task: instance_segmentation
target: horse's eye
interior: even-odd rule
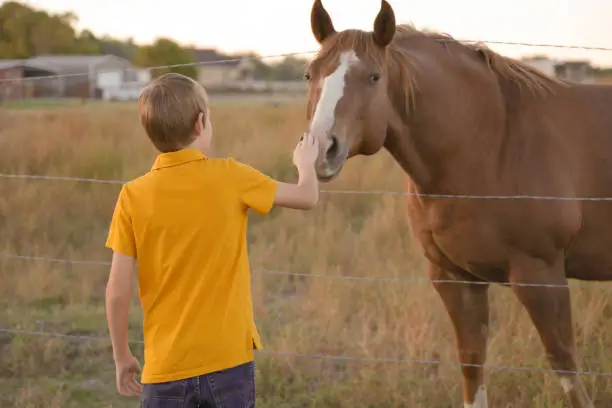
[[[305,73],[304,75],[304,79],[307,79],[305,80],[310,81],[311,77],[310,73]]]
[[[374,73],[370,75],[370,81],[373,83],[375,83],[379,81],[380,79],[380,74],[378,73]]]

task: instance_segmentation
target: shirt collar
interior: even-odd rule
[[[156,159],[152,167],[152,170],[156,170],[169,167],[177,166],[191,162],[206,159],[206,156],[200,151],[194,148],[187,148],[176,151],[164,153],[159,154]]]

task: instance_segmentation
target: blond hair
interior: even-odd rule
[[[157,149],[164,153],[180,150],[195,140],[194,127],[200,113],[205,117],[202,123],[206,123],[206,116],[208,112],[208,96],[203,87],[189,77],[175,73],[169,73],[161,76],[151,82],[141,93],[138,103],[140,120],[148,136]]]

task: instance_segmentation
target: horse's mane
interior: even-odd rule
[[[522,61],[504,56],[490,49],[483,43],[472,43],[462,42],[453,38],[451,35],[432,31],[422,31],[409,24],[397,25],[396,32],[396,39],[400,41],[413,36],[421,36],[433,39],[441,43],[445,48],[449,49],[449,45],[453,45],[462,50],[481,55],[483,61],[492,72],[512,81],[534,93],[545,93],[553,90],[557,87],[566,85],[565,81],[549,76],[532,66]]]
[[[450,35],[432,31],[419,30],[409,24],[403,24],[396,27],[396,33],[392,42],[387,48],[389,59],[374,43],[371,33],[359,30],[351,29],[342,31],[333,36],[319,51],[317,58],[338,58],[339,54],[348,49],[352,49],[360,54],[367,55],[376,65],[383,66],[384,64],[400,78],[401,86],[408,98],[407,103],[411,104],[415,89],[417,85],[415,75],[414,63],[405,49],[405,41],[411,37],[418,37],[432,39],[439,42],[450,54],[455,50],[481,55],[481,61],[494,73],[515,83],[533,93],[542,95],[566,84],[564,81],[549,76],[524,62],[500,55],[483,44],[469,44],[455,39]]]

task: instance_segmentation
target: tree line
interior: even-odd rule
[[[78,21],[77,15],[71,12],[53,13],[31,7],[27,4],[16,1],[9,1],[0,5],[0,59],[24,59],[44,54],[81,55],[99,55],[110,54],[130,60],[136,67],[144,67],[179,64],[187,64],[195,62],[194,47],[184,46],[169,38],[157,38],[153,44],[137,44],[131,39],[124,40],[106,36],[97,36],[88,30],[78,31],[75,27]],[[299,58],[288,57],[277,63],[267,64],[255,53],[247,55],[253,58],[254,63],[251,78],[261,80],[296,80],[301,78],[307,61]],[[177,72],[195,78],[197,73],[193,66],[175,67],[162,70],[152,70],[152,76],[158,76],[167,72]]]

